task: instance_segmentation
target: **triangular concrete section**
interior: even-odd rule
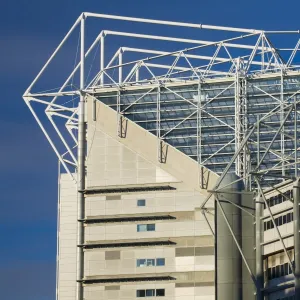
[[[89,132],[92,135],[90,140],[88,137],[88,145],[90,145],[90,151],[88,151],[87,164],[87,188],[96,187],[108,187],[124,185],[129,186],[145,184],[149,185],[150,184],[157,185],[162,183],[181,182],[161,168],[155,165],[137,153],[130,149],[101,130],[98,130],[95,126],[91,126]]]
[[[88,126],[87,135],[88,144],[87,155],[87,188],[95,187],[146,184],[170,183],[183,185],[190,189],[200,191],[202,195],[207,195],[207,190],[212,189],[218,180],[218,175],[205,168],[200,168],[197,162],[178,150],[172,146],[166,145],[163,162],[160,162],[158,156],[159,141],[157,137],[130,120],[123,118],[124,124],[120,134],[118,118],[117,112],[105,104],[97,100],[90,96],[87,96],[87,122]],[[201,180],[206,183],[204,187],[200,184]]]

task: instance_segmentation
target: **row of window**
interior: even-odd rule
[[[267,200],[269,207],[271,207],[279,204],[288,200],[288,199],[292,199],[293,195],[293,193],[292,189],[281,194],[274,196]]]
[[[280,226],[282,225],[293,221],[293,213],[288,213],[288,214],[280,216],[274,219],[276,226]],[[266,231],[274,228],[274,224],[273,224],[272,220],[267,220],[269,221],[264,222],[264,231]]]
[[[138,224],[137,227],[137,232],[155,231],[155,224]]]
[[[160,266],[165,266],[165,258],[157,258],[155,259],[137,259],[137,267],[143,267]]]
[[[271,279],[277,278],[291,274],[292,274],[292,271],[290,267],[289,263],[283,263],[285,264],[274,266],[276,267],[268,268],[267,274],[268,280],[273,280]]]
[[[156,297],[154,296],[158,297],[165,296],[165,289],[148,289],[144,290],[137,290],[136,296],[139,298],[140,297]]]

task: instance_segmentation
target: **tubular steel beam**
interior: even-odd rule
[[[83,93],[81,93],[80,97],[78,117],[78,158],[77,177],[78,175],[77,188],[78,190],[77,209],[78,220],[84,219],[85,215],[84,193],[85,189],[85,174],[86,144],[86,134],[85,111],[85,97]],[[77,247],[77,272],[76,276],[77,280],[76,296],[76,300],[83,300],[83,287],[82,280],[84,276],[84,253],[82,247]],[[81,42],[80,59],[81,63],[80,68],[80,89],[83,90],[85,86],[85,20],[84,16],[81,20]],[[77,245],[81,245],[84,244],[84,228],[83,223],[78,221],[77,224]]]

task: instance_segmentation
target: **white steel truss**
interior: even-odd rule
[[[205,202],[201,206],[204,216],[210,211],[205,207],[209,198],[220,191],[219,185],[227,173],[236,173],[243,180],[248,191],[252,191],[258,197],[268,206],[265,194],[267,186],[276,189],[277,184],[285,180],[295,181],[299,174],[299,150],[298,139],[300,88],[299,31],[268,31],[126,17],[89,13],[83,13],[77,20],[23,95],[25,101],[33,115],[58,157],[63,168],[72,176],[82,160],[77,154],[79,124],[84,123],[83,108],[78,106],[86,94],[93,96],[96,101],[102,101],[117,111],[119,136],[124,137],[123,125],[129,118],[158,137],[158,160],[163,163],[164,159],[164,147],[170,144],[199,162],[199,185],[205,189],[203,166],[220,175],[220,180]],[[217,33],[218,38],[214,41],[203,39],[129,32],[99,28],[88,49],[85,44],[85,35],[89,29],[86,23],[90,18],[111,20],[117,22],[126,22],[145,23],[151,26],[170,27]],[[80,57],[60,87],[44,92],[34,91],[40,79],[64,45],[76,30],[80,30]],[[284,251],[288,257],[291,268],[295,269],[289,256],[282,237],[275,223],[272,211],[268,209]],[[292,47],[284,45],[274,46],[279,37],[283,36],[291,41]],[[111,37],[117,37],[123,43],[113,50],[109,43]],[[93,56],[98,58],[99,63],[92,62],[93,72],[88,72],[87,61]],[[247,268],[255,282],[254,272],[244,259]],[[80,84],[75,84],[72,79],[80,74]],[[128,39],[136,41],[134,46],[127,44]],[[45,109],[41,111],[35,104],[44,105]]]

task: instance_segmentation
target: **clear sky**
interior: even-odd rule
[[[184,0],[154,0],[150,1],[140,0],[109,0],[105,1],[87,0],[53,0],[49,1],[37,0],[1,0],[0,5],[0,84],[1,88],[0,131],[0,188],[1,192],[0,213],[0,283],[1,299],[10,300],[46,300],[55,299],[56,224],[57,202],[57,158],[22,100],[22,94],[78,16],[84,11],[199,23],[261,29],[300,29],[300,0],[281,1],[277,0],[253,0],[249,1],[231,0]]]

